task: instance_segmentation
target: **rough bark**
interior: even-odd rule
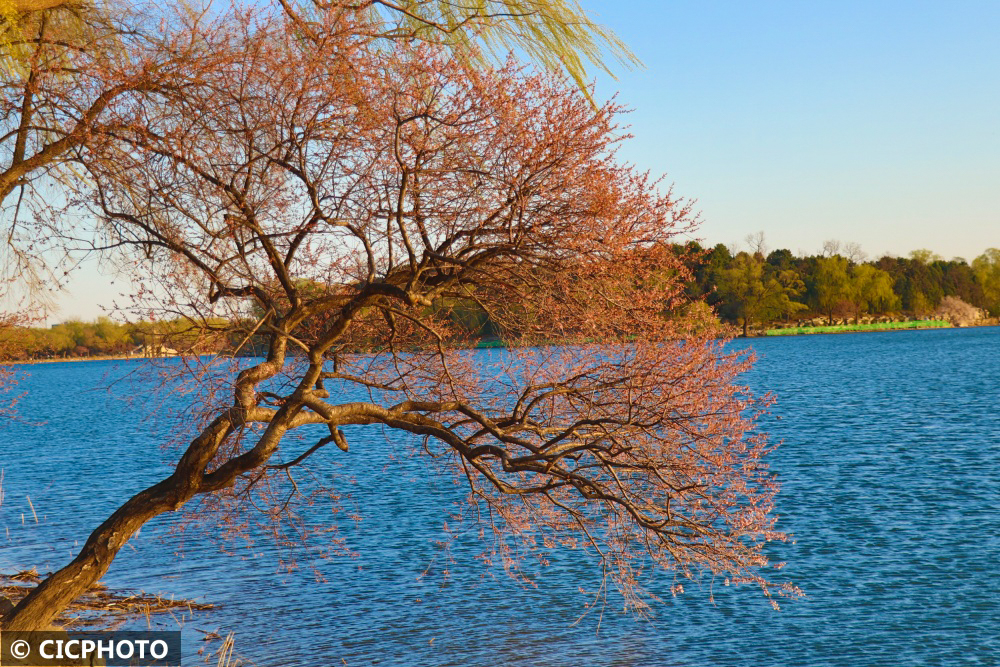
[[[208,463],[225,434],[232,427],[228,419],[218,419],[192,443],[178,467],[171,476],[135,495],[96,529],[73,561],[44,580],[17,604],[2,620],[2,628],[12,631],[30,631],[43,629],[77,597],[85,592],[106,573],[117,553],[146,522],[164,512],[175,510],[196,494],[204,465]]]

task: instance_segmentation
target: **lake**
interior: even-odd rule
[[[769,551],[789,565],[779,574],[801,586],[807,597],[774,611],[757,591],[705,581],[674,598],[666,576],[651,620],[621,613],[617,600],[580,617],[600,579],[580,553],[564,552],[542,571],[537,588],[525,588],[475,559],[482,546],[472,529],[442,552],[442,526],[463,494],[449,474],[427,469],[426,460],[406,454],[416,443],[372,429],[347,431],[351,454],[330,451],[316,471],[352,498],[338,524],[352,554],[321,559],[318,548],[297,553],[296,569],[287,567],[289,553],[264,538],[247,547],[169,530],[177,517],[159,516],[122,552],[103,582],[111,587],[141,589],[216,603],[219,609],[159,622],[168,630],[183,622],[187,666],[199,664],[200,631],[235,632],[237,652],[259,667],[286,665],[610,665],[745,666],[998,665],[1000,659],[1000,328],[977,328],[870,334],[820,335],[750,341],[760,360],[746,382],[759,391],[773,391],[779,402],[761,424],[781,445],[769,459],[784,484],[778,500],[779,527],[795,538]],[[32,365],[20,407],[22,419],[0,427],[0,458],[5,496],[0,511],[0,571],[31,567],[49,571],[70,560],[91,529],[133,493],[170,472],[160,444],[171,430],[172,419],[141,419],[157,403],[146,400],[142,379],[109,383],[135,367],[133,361]],[[320,502],[307,510],[324,519],[330,509]]]

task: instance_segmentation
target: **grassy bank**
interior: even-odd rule
[[[945,328],[953,326],[948,322],[939,320],[916,320],[918,321],[839,325],[829,326],[801,327],[794,327],[779,329],[769,329],[764,332],[764,336],[773,336],[832,333],[879,331],[916,329],[937,328]]]

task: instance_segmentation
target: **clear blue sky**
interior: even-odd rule
[[[859,242],[869,255],[905,254],[916,248],[929,248],[946,257],[972,258],[988,247],[1000,247],[1000,2],[884,0],[739,1],[691,0],[661,2],[647,1],[584,0],[583,5],[631,46],[647,68],[621,74],[618,81],[600,78],[599,93],[604,97],[616,89],[634,112],[628,117],[635,137],[621,155],[645,169],[668,174],[678,193],[696,199],[704,221],[699,235],[711,244],[740,242],[748,233],[764,230],[769,246],[814,253],[827,238]]]
[[[598,93],[602,98],[620,90],[619,99],[635,110],[627,117],[635,138],[624,146],[621,156],[643,168],[669,177],[677,193],[696,200],[704,221],[698,236],[708,243],[740,243],[747,234],[764,230],[770,247],[814,254],[826,238],[859,242],[869,255],[900,254],[926,247],[944,256],[971,259],[988,247],[1000,247],[1000,2],[868,0],[755,1],[677,0],[580,0],[597,21],[615,30],[645,63],[645,69],[619,71],[619,80],[599,77]],[[79,273],[51,321],[77,316],[92,319],[119,292],[91,266]]]

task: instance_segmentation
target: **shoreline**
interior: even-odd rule
[[[96,355],[85,357],[49,358],[12,360],[0,362],[0,365],[28,365],[43,364],[88,362],[101,361],[139,361],[159,359],[181,358],[188,355],[137,356],[131,355]],[[191,355],[194,356],[205,356],[203,355]]]
[[[811,327],[791,327],[783,329],[770,329],[753,332],[746,336],[736,336],[735,339],[796,337],[801,336],[846,334],[855,333],[886,333],[906,331],[967,328],[999,327],[1000,323],[995,318],[984,323],[959,326],[942,320],[939,324],[926,324],[922,322],[900,322],[883,324],[895,324],[900,326],[881,326],[877,324],[861,325],[826,325]],[[85,357],[52,358],[0,361],[0,366],[29,365],[63,363],[72,363],[106,361],[145,361],[178,358],[182,358],[188,355],[137,356],[131,355],[97,355]],[[468,349],[493,349],[507,347],[496,341],[484,341]],[[211,356],[209,355],[192,355],[196,356]]]
[[[922,320],[906,322],[873,323],[867,324],[823,325],[804,327],[789,327],[781,329],[771,329],[761,330],[747,337],[763,337],[770,338],[833,334],[862,333],[880,333],[925,330],[970,328],[997,327],[998,323],[995,317],[980,323],[963,325],[959,325],[943,320]]]

